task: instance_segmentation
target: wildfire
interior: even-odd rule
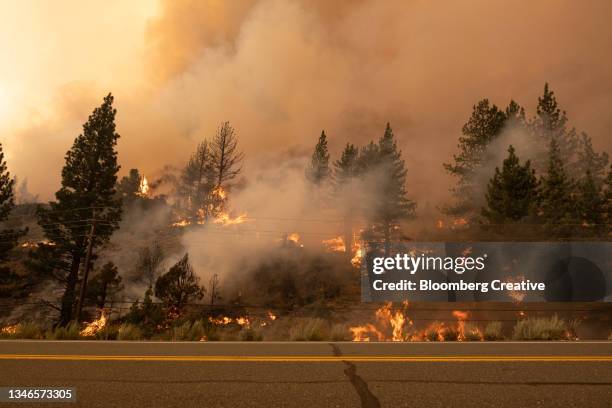
[[[436,221],[436,228],[438,229],[440,229],[444,228],[444,221],[440,219]]]
[[[102,311],[100,317],[96,320],[93,321],[86,326],[80,333],[81,336],[94,336],[98,332],[106,326],[107,320],[104,311]]]
[[[463,227],[468,225],[468,223],[467,219],[463,218],[457,218],[453,220],[453,227]]]
[[[20,246],[23,248],[35,248],[42,245],[43,246],[55,246],[56,244],[55,242],[44,239],[44,240],[37,242],[31,241],[27,241],[23,242]]]
[[[412,321],[405,316],[405,310],[409,305],[405,301],[403,310],[393,310],[390,302],[375,311],[375,315],[380,325],[384,327],[388,332],[389,327],[392,333],[390,339],[393,341],[405,341],[409,338],[405,330],[407,326],[412,326]],[[349,328],[353,336],[353,341],[369,341],[373,338],[378,341],[385,341],[388,337],[373,324],[365,324],[367,325],[355,326]]]
[[[338,237],[333,238],[325,240],[322,241],[322,244],[326,247],[328,251],[335,252],[345,252],[346,248],[343,237],[338,236]]]
[[[277,318],[277,316],[275,315],[270,311],[267,312],[268,317],[271,321],[275,321]]]
[[[247,214],[245,213],[241,214],[235,218],[231,218],[229,214],[224,212],[225,213],[222,213],[216,218],[213,221],[214,224],[224,225],[235,225],[244,223],[247,219]]]
[[[148,194],[150,189],[147,178],[143,175],[139,185],[138,195],[142,197],[146,197]]]
[[[420,331],[415,330],[412,320],[406,316],[406,311],[408,307],[408,302],[403,302],[403,308],[394,309],[390,302],[375,311],[376,324],[369,323],[362,325],[350,327],[349,329],[355,342],[370,341],[440,341],[455,340],[459,341],[476,340],[482,340],[482,335],[477,327],[468,323],[467,320],[469,316],[468,312],[456,310],[452,312],[453,317],[458,320],[455,325],[447,325],[441,322],[434,322]]]
[[[16,334],[18,326],[16,323],[15,325],[11,325],[0,328],[0,333],[5,334]]]
[[[363,250],[362,243],[359,241],[355,241],[353,245],[353,252],[354,254],[351,260],[351,264],[355,267],[360,267],[361,265],[361,261],[363,254]]]
[[[374,325],[370,324],[365,324],[367,325],[350,327],[349,329],[351,332],[353,337],[353,341],[358,342],[370,342],[370,335],[375,336],[377,341],[384,341],[385,337]]]

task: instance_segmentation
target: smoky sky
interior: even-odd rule
[[[573,126],[592,135],[596,149],[611,151],[612,56],[610,51],[612,3],[605,1],[580,2],[557,0],[522,2],[477,0],[461,2],[371,0],[349,1],[300,0],[174,1],[92,2],[86,7],[71,1],[42,12],[40,3],[19,2],[0,18],[7,21],[1,37],[12,36],[18,39],[0,41],[3,55],[11,55],[0,64],[0,86],[11,99],[10,109],[0,110],[0,136],[13,174],[28,181],[29,190],[48,200],[58,188],[63,157],[87,116],[109,90],[115,94],[122,174],[135,167],[155,177],[166,164],[181,165],[202,138],[212,136],[220,122],[229,120],[236,129],[247,158],[245,173],[266,155],[308,155],[323,128],[329,136],[333,159],[347,142],[362,144],[380,137],[388,120],[392,124],[408,168],[408,190],[423,209],[436,204],[446,196],[450,181],[441,164],[452,159],[462,125],[469,116],[473,104],[485,97],[504,107],[513,98],[532,115],[545,81],[550,83]],[[19,24],[30,16],[37,24]]]

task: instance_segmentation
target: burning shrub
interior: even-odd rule
[[[488,323],[484,330],[483,334],[484,340],[491,341],[496,341],[503,340],[502,327],[502,323],[498,321],[493,321]]]
[[[424,332],[424,336],[427,341],[443,341],[444,339],[443,335],[444,331],[443,324],[439,322],[436,321],[431,324]]]
[[[0,329],[0,338],[6,338],[35,339],[40,339],[44,338],[43,330],[39,326],[34,323],[30,322],[20,323],[15,325],[9,326],[4,327]]]
[[[444,339],[444,341],[457,341],[459,338],[460,333],[458,329],[456,327],[450,326],[448,327],[447,327],[443,330],[442,335]]]
[[[352,338],[351,334],[347,325],[343,324],[332,324],[330,331],[330,339],[333,341],[350,341]]]
[[[289,332],[290,340],[295,341],[322,341],[325,337],[325,321],[319,318],[306,318],[301,320],[298,324],[292,327]]]
[[[550,318],[529,318],[518,321],[514,328],[513,337],[514,340],[560,340],[567,339],[568,330],[565,322],[556,315],[554,315]]]
[[[474,324],[466,322],[464,325],[463,338],[464,341],[480,341],[482,340],[482,336],[478,327]]]
[[[137,326],[130,324],[124,323],[119,327],[118,331],[117,340],[128,340],[130,341],[135,340],[144,340],[144,334],[142,330]]]

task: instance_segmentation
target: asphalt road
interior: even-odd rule
[[[49,407],[53,406],[112,407],[364,407],[608,407],[612,406],[612,342],[505,343],[222,343],[93,342],[0,341],[0,387],[75,387],[77,404],[27,403],[12,404],[19,407]]]

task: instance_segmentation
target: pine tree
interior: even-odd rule
[[[122,279],[119,275],[117,266],[112,262],[107,262],[102,267],[98,274],[92,277],[92,279],[87,289],[87,296],[90,301],[95,304],[97,308],[102,309],[105,307],[108,300],[113,298],[115,294],[124,289],[121,283]]]
[[[505,126],[507,118],[506,114],[495,105],[490,103],[488,99],[484,99],[474,105],[472,115],[462,129],[462,135],[459,139],[459,154],[453,156],[454,163],[447,163],[443,166],[451,175],[457,178],[457,185],[452,190],[456,202],[445,207],[444,211],[450,215],[459,216],[474,216],[480,206],[472,199],[477,195],[478,186],[475,177],[477,172],[489,159],[486,153],[488,145],[499,136]],[[508,109],[513,116],[520,115],[521,110],[517,104],[511,103]]]
[[[155,296],[163,301],[169,309],[173,310],[180,314],[183,309],[190,301],[201,299],[204,295],[204,289],[199,284],[199,278],[195,273],[188,259],[188,254],[185,254],[183,258],[170,268],[167,273],[160,276],[155,283]]]
[[[605,197],[600,184],[599,188],[588,169],[586,175],[578,184],[578,192],[577,207],[578,213],[582,226],[591,229],[597,234],[601,234],[605,229],[604,223],[605,209]]]
[[[349,256],[351,255],[353,242],[353,220],[356,214],[355,180],[357,175],[357,163],[359,151],[354,145],[347,143],[341,155],[341,159],[334,161],[334,172],[335,192],[340,201],[341,211],[343,215],[345,252]]]
[[[576,222],[575,213],[575,203],[572,197],[572,183],[566,173],[557,142],[553,137],[550,142],[548,165],[547,173],[542,179],[540,183],[541,187],[540,197],[541,201],[540,210],[546,232],[553,237],[567,237],[571,235],[572,229],[572,225]]]
[[[0,144],[0,222],[7,220],[8,216],[15,206],[14,197],[14,189],[15,181],[11,176],[8,170],[3,151],[2,144]],[[0,261],[6,260],[7,257],[12,248],[16,245],[18,237],[22,234],[18,231],[15,231],[11,229],[0,230]]]
[[[198,144],[197,148],[182,171],[179,192],[184,198],[183,206],[187,212],[187,218],[192,222],[206,222],[218,212],[218,200],[222,198],[214,194],[216,184],[217,180],[214,161],[210,146],[207,139]]]
[[[382,232],[386,253],[389,253],[392,236],[392,232],[398,230],[400,221],[414,219],[416,203],[409,199],[406,187],[406,178],[407,172],[404,161],[401,156],[401,152],[397,147],[391,126],[388,122],[385,131],[378,143],[379,163],[376,170],[378,178],[376,201],[372,220],[377,228]]]
[[[228,188],[227,184],[231,182],[235,177],[239,175],[242,169],[243,153],[238,150],[238,138],[235,129],[227,122],[223,122],[219,128],[215,136],[210,144],[211,156],[213,167],[213,171],[216,177],[215,188]]]
[[[309,181],[315,185],[322,185],[327,180],[330,175],[329,160],[329,155],[327,143],[327,137],[324,131],[322,131],[317,144],[314,149],[309,166],[306,171],[306,176]]]
[[[568,118],[566,112],[560,109],[554,93],[550,88],[548,83],[545,83],[543,95],[538,98],[538,104],[536,110],[536,115],[530,122],[530,127],[537,137],[541,142],[541,146],[548,146],[553,138],[558,145],[560,159],[566,164],[568,170],[573,170],[574,163],[578,139],[575,129],[567,129]],[[545,162],[544,157],[540,157],[538,161]],[[571,171],[572,175],[575,172]]]
[[[604,202],[603,206],[604,216],[604,224],[606,231],[607,231],[605,235],[608,236],[610,235],[610,229],[612,225],[612,165],[610,165],[604,184],[603,189],[603,198]]]
[[[583,132],[579,141],[579,148],[577,154],[577,174],[580,178],[584,178],[589,172],[595,185],[600,187],[604,181],[606,176],[606,170],[608,166],[609,160],[608,154],[606,152],[598,153],[594,150],[590,136]]]
[[[127,176],[122,177],[117,186],[117,191],[121,197],[124,203],[129,203],[133,201],[138,198],[138,194],[140,190],[140,186],[142,178],[138,169],[130,169],[130,170]]]
[[[113,231],[118,228],[121,215],[121,200],[116,194],[117,173],[120,167],[117,162],[116,144],[119,137],[115,130],[115,121],[116,111],[113,107],[113,96],[108,94],[101,106],[94,109],[88,120],[83,126],[83,133],[76,138],[72,147],[66,154],[66,161],[62,171],[62,187],[55,193],[56,201],[50,202],[48,208],[39,208],[38,222],[47,238],[56,245],[42,247],[38,258],[46,269],[64,285],[64,291],[61,302],[60,325],[66,325],[74,318],[73,311],[75,300],[75,292],[79,279],[79,269],[84,260],[89,236],[93,237],[91,244],[93,249],[108,241]],[[87,281],[81,278],[81,285],[86,285]],[[86,270],[90,265],[84,265]]]
[[[508,150],[508,156],[503,162],[502,171],[497,167],[493,178],[489,181],[486,194],[487,207],[482,209],[482,214],[486,219],[489,224],[494,224],[515,223],[527,217],[533,211],[537,198],[537,183],[535,172],[532,168],[529,160],[523,165],[521,165],[513,147],[511,145]]]

